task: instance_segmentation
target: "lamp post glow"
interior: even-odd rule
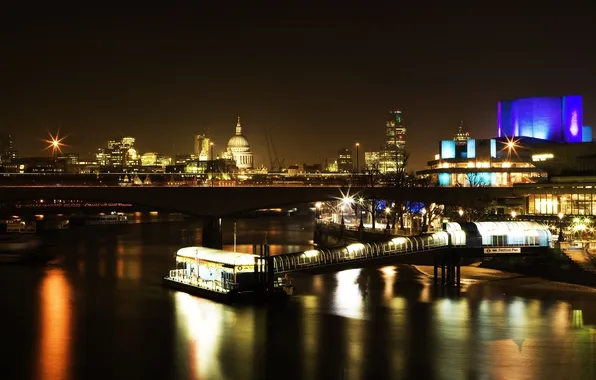
[[[514,218],[517,216],[517,212],[514,210],[512,211],[511,212],[511,217]]]
[[[211,164],[211,185],[213,188],[214,180],[214,175],[215,165],[213,151],[214,147],[214,143],[212,142],[210,142],[210,146]]]
[[[67,145],[62,142],[67,136],[61,137],[60,139],[59,134],[59,130],[54,137],[49,131],[48,133],[49,137],[50,138],[46,140],[42,140],[45,142],[49,144],[48,145],[44,150],[52,149],[52,155],[55,159],[58,155],[58,153],[62,153],[62,147],[67,146]]]
[[[461,217],[459,218],[463,217],[464,212],[463,209],[460,208],[458,211],[459,216]]]
[[[360,221],[359,222],[360,227],[363,227],[363,213],[365,212],[364,209],[364,198],[362,197],[361,196],[358,200],[358,204],[360,205],[359,216]]]
[[[321,210],[323,204],[320,201],[315,203],[315,215],[317,219],[320,218]]]
[[[340,204],[341,218],[341,222],[342,226],[345,222],[344,221],[344,212],[343,214],[344,208],[345,206],[350,207],[353,205],[354,201],[355,200],[351,197],[349,196],[345,196],[341,199]]]
[[[356,174],[360,173],[359,172],[359,148],[360,144],[358,142],[355,144],[356,148]]]

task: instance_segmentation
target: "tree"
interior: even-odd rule
[[[465,181],[463,184],[457,180],[455,186],[460,187],[485,187],[490,185],[490,178],[487,178],[488,173],[467,173],[465,176]]]
[[[380,172],[377,165],[372,167],[368,167],[364,169],[360,178],[361,183],[364,187],[372,189],[372,188],[380,186],[383,184],[383,176]],[[372,228],[375,229],[376,225],[376,210],[377,200],[373,197],[370,202],[370,206],[363,201],[357,202],[363,210],[370,214],[372,218]]]
[[[480,199],[472,199],[468,202],[463,204],[448,205],[445,214],[451,217],[451,219],[469,222],[477,222],[485,220],[490,216],[496,205],[496,201],[487,201]]]

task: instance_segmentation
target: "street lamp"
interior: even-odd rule
[[[214,152],[214,143],[212,142],[210,142],[210,146],[211,164],[211,176],[212,174],[211,181],[211,186],[213,186],[214,182],[214,172],[215,168],[214,157],[213,150]]]
[[[320,201],[315,203],[316,215],[317,220],[319,218],[320,218],[321,211],[322,205],[322,201],[321,203]]]
[[[517,212],[514,210],[512,211],[511,212],[511,217],[514,218],[517,216]]]
[[[351,207],[354,202],[354,200],[352,197],[348,196],[344,196],[341,200],[340,204],[341,218],[341,223],[344,224],[344,217],[343,213],[345,205],[346,206]]]
[[[562,220],[564,216],[565,215],[561,212],[558,213],[559,221],[559,227],[558,242],[564,242],[564,237],[562,229]]]
[[[360,173],[359,172],[359,147],[360,145],[357,141],[355,145],[356,147],[356,174]]]
[[[463,209],[460,208],[458,211],[459,216],[461,217],[459,218],[463,217],[464,212]]]
[[[360,221],[359,222],[360,227],[363,227],[363,213],[365,212],[364,209],[364,198],[362,197],[361,196],[358,200],[358,204],[360,205],[359,216]]]
[[[386,217],[386,229],[389,230],[390,228],[389,221],[389,217],[391,212],[391,208],[390,207],[386,207],[385,209]]]

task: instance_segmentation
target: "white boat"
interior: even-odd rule
[[[41,247],[41,239],[35,237],[12,235],[2,235],[0,238],[0,263],[15,263],[23,261],[30,257],[35,251]]]
[[[6,232],[9,233],[34,234],[37,231],[36,222],[26,222],[18,219],[16,220],[11,220],[6,223]]]

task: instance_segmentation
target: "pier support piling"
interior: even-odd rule
[[[223,247],[222,231],[221,224],[221,218],[213,216],[208,216],[202,218],[202,246],[215,249],[222,249]]]

